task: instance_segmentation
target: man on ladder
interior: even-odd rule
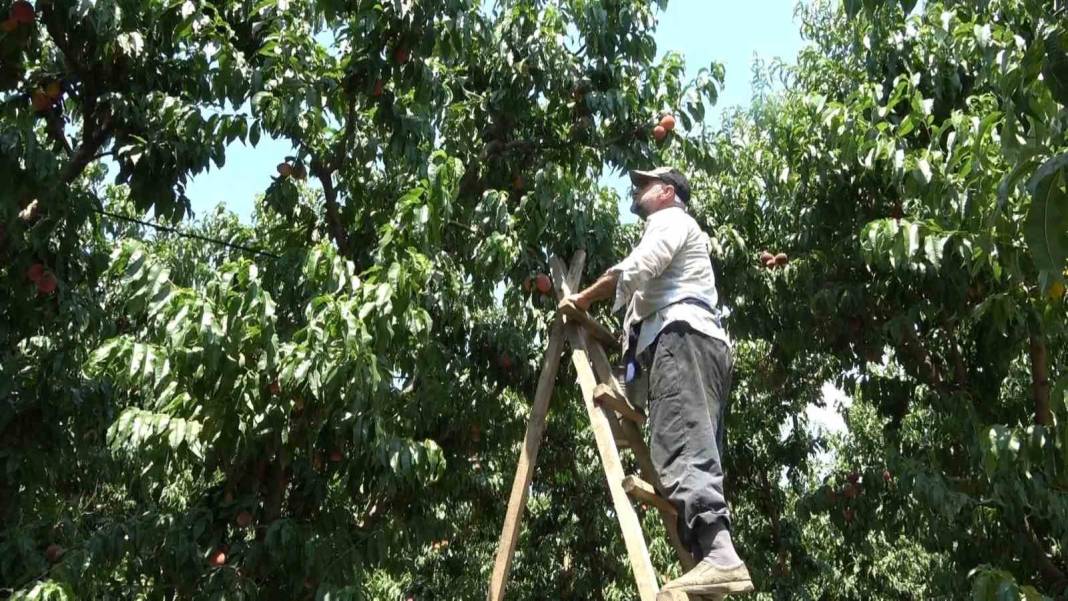
[[[629,255],[585,289],[565,299],[584,311],[596,300],[615,298],[614,311],[627,307],[624,320],[625,343],[623,349],[629,389],[638,382],[648,398],[651,456],[667,497],[678,511],[680,538],[699,562],[691,571],[665,585],[662,590],[711,595],[753,591],[749,572],[734,548],[730,534],[730,516],[724,492],[722,458],[726,411],[733,367],[731,344],[719,321],[718,299],[710,256],[709,238],[687,212],[691,189],[685,176],[676,169],[663,167],[648,171],[630,171],[632,211],[646,221],[642,239]]]

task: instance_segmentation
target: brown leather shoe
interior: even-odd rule
[[[666,584],[661,590],[667,591],[675,590],[704,595],[721,595],[750,592],[754,590],[749,573],[744,563],[728,568],[718,566],[709,561],[700,561],[698,565],[682,576]]]

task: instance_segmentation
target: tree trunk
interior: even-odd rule
[[[1032,385],[1032,392],[1035,410],[1035,423],[1048,427],[1052,425],[1052,417],[1050,401],[1050,389],[1048,365],[1048,352],[1045,338],[1039,334],[1032,334],[1030,338],[1030,350]]]
[[[327,224],[330,234],[342,255],[349,257],[349,243],[347,234],[341,221],[337,200],[337,190],[334,185],[332,172],[330,168],[314,159],[311,164],[312,171],[320,181],[323,189]]]

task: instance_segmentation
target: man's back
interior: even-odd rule
[[[729,343],[729,338],[718,322],[718,298],[715,277],[709,254],[710,242],[695,220],[682,208],[670,207],[649,215],[641,241],[629,256],[612,269],[620,271],[615,310],[627,305],[624,327],[628,333],[632,324],[642,323],[635,353],[639,353],[652,343],[659,331],[674,321],[685,321],[702,333]]]

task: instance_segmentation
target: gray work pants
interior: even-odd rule
[[[649,423],[651,456],[668,499],[677,509],[680,538],[698,560],[708,554],[714,534],[731,525],[723,487],[724,475],[722,460],[725,426],[724,421],[732,381],[733,361],[729,347],[722,341],[704,335],[692,329],[684,322],[674,322],[665,327],[653,345],[649,376]]]

